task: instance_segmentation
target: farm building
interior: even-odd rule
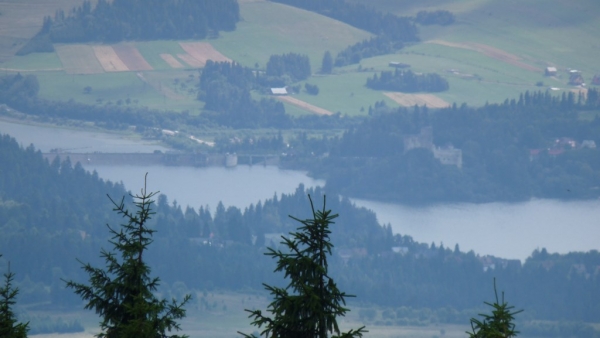
[[[389,62],[389,66],[391,67],[398,68],[409,68],[410,66],[409,64],[398,62]]]
[[[284,88],[271,88],[271,91],[272,95],[287,95],[288,93],[286,87],[282,87]]]
[[[573,70],[571,72],[570,70],[569,84],[572,85],[578,86],[584,84],[584,80],[582,75],[579,71]]]
[[[557,75],[557,71],[556,67],[546,67],[545,72],[545,76],[553,76]]]

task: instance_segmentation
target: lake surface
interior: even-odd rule
[[[307,188],[325,184],[324,181],[312,179],[302,172],[297,171],[283,170],[273,166],[238,166],[233,168],[217,167],[204,167],[200,168],[190,167],[156,166],[101,166],[85,165],[84,168],[97,171],[100,177],[118,182],[122,181],[127,189],[137,193],[143,186],[145,173],[148,173],[148,191],[159,191],[167,196],[170,204],[175,200],[183,207],[190,206],[197,210],[201,206],[209,206],[213,212],[217,205],[220,201],[226,206],[235,206],[243,209],[262,200],[272,198],[274,194],[293,193],[300,184],[304,184]]]
[[[394,232],[411,236],[419,242],[442,244],[452,248],[458,243],[462,251],[474,250],[478,254],[489,254],[505,258],[525,260],[536,248],[545,248],[551,252],[587,251],[600,248],[600,201],[567,202],[548,200],[536,200],[518,203],[455,204],[426,207],[411,207],[394,204],[360,200],[355,200],[356,204],[374,210],[381,223],[390,223]],[[213,211],[220,200],[227,206],[246,207],[277,194],[293,192],[301,182],[307,187],[322,185],[323,181],[315,180],[298,171],[281,170],[275,167],[251,166],[239,166],[235,168],[213,167],[205,168],[150,166],[95,166],[85,165],[87,169],[97,171],[100,177],[114,181],[122,181],[128,189],[136,192],[142,187],[144,174],[148,171],[148,188],[153,191],[160,191],[168,196],[170,203],[174,200],[184,207],[188,205],[196,208],[208,205]],[[31,143],[44,152],[54,148],[88,151],[119,152],[151,152],[162,147],[144,142],[127,140],[118,135],[87,132],[16,124],[0,121],[0,133],[9,133],[25,146]]]
[[[103,152],[108,153],[151,153],[155,150],[165,151],[169,149],[150,141],[139,141],[128,139],[121,135],[97,132],[83,131],[70,129],[28,125],[0,120],[0,134],[8,134],[15,138],[20,145],[24,147],[34,144],[35,147],[43,152],[48,152],[52,149],[61,149],[66,152],[79,153]]]

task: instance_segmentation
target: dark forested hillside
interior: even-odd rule
[[[72,256],[72,253],[85,251],[85,239],[90,237],[97,238],[104,238],[103,224],[110,218],[111,206],[105,194],[123,196],[125,191],[122,185],[116,185],[99,179],[96,173],[91,174],[85,171],[79,163],[74,165],[68,161],[48,163],[42,159],[42,155],[31,146],[25,149],[20,148],[15,140],[6,135],[1,135],[0,143],[0,247],[6,258],[12,261],[16,271],[24,271],[18,275],[22,278],[27,276],[33,280],[51,285],[54,267],[64,267],[64,259]]]
[[[600,264],[600,255],[596,252],[553,255],[543,250],[534,253],[523,266],[519,262],[461,252],[457,246],[453,249],[414,242],[410,236],[393,235],[390,226],[380,226],[373,212],[355,206],[346,198],[329,196],[327,206],[340,215],[331,229],[334,252],[331,262],[331,272],[343,289],[357,295],[360,302],[371,303],[393,308],[434,309],[418,323],[431,320],[434,313],[440,322],[459,322],[457,313],[477,308],[488,293],[491,280],[495,276],[509,295],[519,301],[517,306],[527,308],[530,318],[592,321],[600,315],[600,303],[594,300],[600,286],[596,267]],[[46,303],[50,307],[80,305],[78,299],[65,290],[59,278],[76,281],[85,278],[76,259],[93,263],[98,261],[99,248],[105,245],[108,234],[105,224],[116,226],[122,220],[114,214],[106,193],[117,199],[125,194],[123,187],[103,182],[94,174],[87,173],[79,166],[56,162],[48,163],[31,147],[22,150],[9,136],[0,137],[0,248],[18,276],[18,284],[21,290],[20,303]],[[261,289],[262,282],[279,284],[282,277],[272,273],[274,268],[270,259],[263,254],[267,246],[276,247],[281,239],[298,225],[287,215],[305,218],[310,214],[307,195],[311,195],[317,205],[322,204],[324,191],[320,189],[305,190],[301,185],[293,194],[273,198],[241,210],[235,207],[226,208],[221,204],[212,212],[204,208],[182,208],[161,195],[153,206],[155,214],[148,226],[157,231],[147,257],[152,269],[164,282],[163,292],[176,282],[197,290],[223,290]],[[148,174],[148,189],[152,188],[152,173]]]
[[[474,202],[526,200],[532,198],[597,198],[600,194],[600,155],[596,146],[600,141],[600,118],[596,117],[592,120],[581,118],[598,112],[598,92],[590,89],[587,100],[572,93],[557,98],[547,92],[525,93],[517,100],[476,108],[464,106],[431,111],[424,107],[389,109],[384,106],[370,110],[374,117],[346,133],[337,146],[333,146],[329,157],[315,166],[314,173],[327,179],[327,187],[336,192],[373,199],[394,200],[406,203],[424,203],[468,201]]]
[[[229,31],[234,30],[239,19],[239,6],[236,0],[117,0],[111,1],[99,0],[96,6],[92,5],[91,1],[87,0],[82,5],[67,12],[60,10],[56,12],[54,18],[46,17],[42,29],[38,34],[37,39],[41,41],[43,36],[55,43],[92,42],[116,42],[124,40],[192,39],[202,39],[211,34],[215,35],[220,31]]]

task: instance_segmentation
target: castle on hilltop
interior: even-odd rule
[[[422,148],[429,150],[433,153],[434,158],[435,158],[445,165],[453,165],[461,169],[462,167],[462,149],[455,148],[451,145],[442,147],[435,146],[433,142],[433,131],[432,127],[423,127],[419,134],[408,135],[404,137],[404,151],[405,153],[413,149]]]

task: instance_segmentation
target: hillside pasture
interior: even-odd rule
[[[114,72],[129,71],[129,69],[116,53],[114,49],[110,46],[93,46],[94,53],[99,62],[106,72]]]
[[[32,37],[39,31],[42,26],[44,16],[53,16],[57,9],[61,9],[69,10],[74,6],[81,6],[81,0],[12,0],[10,1],[0,1],[0,62],[9,61],[20,48]]]
[[[105,69],[98,59],[97,59],[95,51],[93,47],[89,45],[76,44],[74,45],[63,45],[55,46],[56,52],[63,66],[63,68],[67,74],[97,74],[104,73]]]
[[[522,61],[520,57],[497,48],[483,44],[477,43],[456,43],[440,40],[430,40],[425,43],[430,43],[457,48],[461,48],[476,51],[494,59],[502,61],[515,66],[529,71],[538,72],[543,72],[543,69],[538,67],[532,66]]]
[[[282,4],[266,1],[242,1],[240,5],[241,20],[236,30],[231,32],[220,32],[220,38],[210,41],[212,45],[223,54],[245,66],[253,67],[257,64],[264,69],[271,55],[288,53],[292,52],[309,55],[313,73],[319,70],[324,52],[329,51],[334,55],[348,46],[373,36],[369,33],[355,28],[343,23],[318,14]]]
[[[129,70],[134,71],[148,71],[153,70],[152,66],[147,62],[141,54],[136,47],[130,44],[116,44],[118,45],[111,46],[118,57],[125,65]]]

